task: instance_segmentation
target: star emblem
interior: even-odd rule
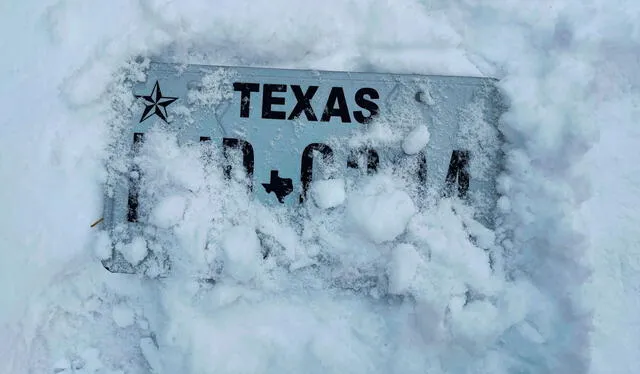
[[[177,97],[167,97],[163,96],[158,82],[157,80],[150,95],[147,96],[143,95],[135,95],[136,98],[143,98],[145,101],[145,108],[141,117],[140,122],[141,123],[155,114],[167,123],[167,112],[166,107],[178,99]]]

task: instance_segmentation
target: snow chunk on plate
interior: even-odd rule
[[[120,249],[120,251],[124,257],[131,265],[136,266],[147,256],[148,251],[147,244],[146,240],[142,237],[135,237],[131,243],[127,245]]]
[[[416,212],[416,208],[411,198],[406,192],[399,190],[379,192],[371,195],[356,195],[351,198],[349,204],[349,212],[353,221],[368,237],[372,241],[377,244],[394,240],[396,238],[404,232],[411,218]]]
[[[345,183],[343,179],[329,179],[327,180],[320,180],[313,182],[311,189],[312,196],[317,206],[322,209],[334,208],[344,203],[346,197],[345,190]]]
[[[426,147],[430,139],[430,133],[428,129],[425,125],[419,125],[409,132],[402,144],[402,148],[406,154],[411,155],[416,154],[422,150]]]
[[[220,68],[215,71],[209,72],[203,77],[201,82],[196,85],[195,89],[190,89],[188,93],[188,99],[189,103],[207,106],[211,108],[214,108],[223,101],[231,99],[233,97],[232,84],[233,74],[221,68]]]
[[[225,273],[238,281],[243,282],[249,281],[255,277],[259,269],[262,257],[260,241],[254,229],[247,226],[236,226],[227,231],[222,240],[222,246],[224,253],[224,263]]]
[[[388,270],[389,280],[389,293],[398,295],[403,294],[409,291],[416,276],[419,266],[424,262],[414,246],[410,244],[403,243],[398,245],[393,249],[391,259]]]
[[[175,196],[170,196],[160,201],[154,210],[151,216],[150,222],[160,228],[167,229],[176,224],[182,219],[186,208],[186,199],[182,196],[177,195]]]

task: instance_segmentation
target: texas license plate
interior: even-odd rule
[[[212,142],[223,148],[225,155],[235,155],[247,178],[248,187],[257,199],[266,205],[295,206],[309,202],[309,191],[312,181],[326,177],[318,167],[319,162],[332,164],[333,174],[346,175],[357,170],[373,174],[383,165],[410,161],[416,164],[415,174],[421,184],[432,189],[452,191],[484,211],[485,222],[490,223],[490,211],[496,200],[494,182],[499,166],[497,154],[499,139],[496,123],[502,107],[494,79],[477,77],[433,76],[400,74],[364,73],[150,63],[145,83],[134,85],[132,94],[137,98],[133,118],[123,136],[130,150],[141,141],[154,125],[161,124],[175,131],[179,142]],[[136,224],[138,220],[137,184],[133,178],[115,188],[105,200],[105,224],[108,229]],[[110,271],[131,272],[131,267],[114,258],[103,263]],[[185,106],[189,114],[188,122],[184,117]],[[224,171],[230,173],[230,165]]]

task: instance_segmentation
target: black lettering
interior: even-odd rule
[[[317,86],[309,86],[306,92],[303,92],[299,85],[292,85],[291,88],[296,98],[297,102],[291,113],[288,118],[290,120],[298,118],[304,110],[307,120],[312,121],[317,121],[317,118],[311,105],[311,100],[317,91],[319,87]]]
[[[264,84],[263,89],[262,114],[262,119],[275,119],[282,120],[286,119],[286,112],[282,111],[273,111],[272,108],[273,105],[285,105],[285,97],[274,97],[273,94],[275,92],[287,92],[287,85],[268,84]]]
[[[332,87],[325,107],[322,116],[321,121],[326,122],[330,121],[331,117],[340,117],[342,123],[350,123],[351,121],[348,108],[345,97],[343,87]],[[338,107],[336,108],[335,106],[337,101]]]
[[[455,185],[457,184],[457,191],[460,198],[466,197],[470,181],[470,177],[467,169],[469,157],[469,151],[453,150],[446,178],[445,192],[445,196],[449,197],[453,195]]]
[[[260,88],[259,84],[255,83],[245,83],[235,82],[233,85],[235,91],[241,91],[240,110],[240,117],[246,118],[249,117],[250,111],[250,106],[251,92],[259,92]]]
[[[365,116],[362,111],[353,111],[354,119],[358,122],[364,124],[369,123],[373,117],[377,115],[379,111],[379,107],[376,103],[370,100],[379,99],[379,94],[376,89],[370,88],[361,88],[356,92],[355,97],[355,101],[357,105],[371,113],[367,116]],[[370,99],[365,98],[367,95]]]
[[[140,168],[135,163],[130,170],[129,181],[128,207],[127,212],[127,222],[138,222],[138,207],[139,203],[138,201],[141,175],[140,174]],[[144,138],[144,133],[134,133],[132,149],[132,152],[134,156],[139,152],[139,148]]]
[[[359,168],[359,164],[358,160],[360,156],[366,153],[367,157],[367,173],[372,174],[376,172],[378,168],[379,162],[379,156],[377,152],[373,149],[369,148],[367,149],[361,148],[356,150],[352,150],[348,158],[347,163],[347,167],[356,169]]]
[[[232,138],[223,138],[223,145],[224,149],[223,152],[225,159],[229,160],[229,149],[240,149],[243,155],[243,166],[247,175],[249,188],[253,192],[254,157],[254,151],[252,146],[248,141]],[[224,169],[224,174],[227,179],[231,179],[231,173],[232,167],[228,162]]]
[[[313,151],[317,151],[321,153],[324,161],[327,162],[333,158],[333,150],[328,146],[321,143],[312,143],[307,146],[302,153],[301,162],[301,178],[302,190],[299,201],[301,204],[305,201],[308,189],[313,177],[313,160],[314,158]]]
[[[425,154],[422,150],[418,154],[418,172],[417,172],[419,180],[421,184],[421,186],[426,186],[427,180],[427,159]]]

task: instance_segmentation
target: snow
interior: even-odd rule
[[[139,264],[148,254],[148,250],[147,241],[142,237],[136,237],[129,244],[124,244],[120,242],[116,244],[115,249],[121,253],[124,257],[130,264],[135,266]]]
[[[189,91],[188,96],[189,103],[203,106],[214,107],[223,100],[232,98],[234,92],[229,88],[232,84],[232,77],[223,69],[217,69],[217,70],[210,72],[203,77],[202,82],[198,82],[196,86]]]
[[[112,243],[110,238],[108,232],[104,231],[96,235],[95,243],[94,246],[94,250],[95,256],[101,260],[105,260],[111,257],[112,253]]]
[[[149,222],[154,225],[161,228],[167,229],[179,223],[183,217],[186,208],[187,202],[183,196],[178,195],[176,196],[169,196],[160,201],[153,209],[151,218]]]
[[[359,191],[350,196],[348,203],[349,214],[355,225],[372,241],[377,244],[394,240],[404,232],[409,221],[416,212],[416,206],[407,192],[395,188],[390,177],[383,175],[372,180]]]
[[[406,154],[411,155],[416,154],[422,150],[426,147],[428,143],[430,138],[430,134],[427,126],[423,125],[419,125],[412,129],[409,133],[404,140],[402,144],[402,149]]]
[[[224,269],[227,274],[234,279],[241,282],[246,282],[252,280],[259,273],[262,258],[260,242],[254,229],[246,226],[237,226],[228,230],[224,235],[222,241],[222,248],[224,252]]]
[[[345,181],[342,179],[329,179],[327,180],[320,180],[312,182],[311,189],[311,194],[317,206],[322,209],[334,208],[343,204],[346,198],[345,185]]]
[[[150,368],[152,373],[159,373],[163,371],[161,364],[161,360],[159,356],[158,350],[151,338],[147,337],[140,339],[140,347],[142,354],[147,362]]]
[[[391,258],[389,262],[389,292],[393,294],[403,294],[409,290],[418,271],[418,266],[424,263],[416,249],[413,245],[405,243],[401,243],[393,249]]]
[[[637,340],[640,333],[640,319],[637,312],[640,308],[640,265],[640,237],[638,233],[638,207],[640,203],[640,170],[632,160],[636,159],[638,141],[640,134],[637,122],[640,107],[637,95],[627,96],[633,94],[627,89],[616,91],[608,91],[608,98],[599,115],[607,124],[606,131],[601,132],[599,143],[589,151],[581,165],[589,176],[593,197],[582,206],[580,223],[590,234],[591,248],[586,259],[594,272],[584,288],[585,298],[594,304],[592,362],[594,372],[608,372],[616,362],[615,370],[622,373],[630,373],[636,371],[639,363],[640,347]],[[605,70],[609,73],[607,85],[619,84],[624,87],[627,83],[617,72],[628,68],[628,60],[617,58],[610,59]]]
[[[112,313],[112,317],[114,321],[118,327],[123,328],[127,327],[133,324],[135,316],[134,311],[126,305],[123,304],[113,305]]]
[[[62,358],[53,365],[53,372],[56,374],[61,372],[65,372],[66,370],[70,370],[70,364],[67,359]]]
[[[404,373],[635,373],[640,362],[639,233],[638,127],[638,18],[640,6],[628,1],[433,1],[325,1],[320,5],[284,0],[266,2],[189,0],[180,2],[95,2],[56,0],[44,3],[16,2],[2,10],[0,48],[6,57],[0,61],[0,208],[0,338],[1,373],[56,372],[95,373],[321,372]],[[249,200],[238,186],[226,185],[219,173],[205,171],[199,146],[179,146],[172,133],[154,128],[137,160],[147,187],[141,195],[147,227],[132,240],[106,237],[100,226],[88,227],[102,215],[102,195],[116,172],[127,168],[115,145],[132,101],[123,77],[142,80],[147,61],[139,56],[191,63],[492,76],[497,77],[511,107],[500,121],[506,170],[498,178],[500,197],[494,228],[485,227],[455,198],[419,205],[404,180],[386,174],[317,186],[311,191],[316,207],[296,214],[264,207]],[[498,148],[485,122],[472,110],[461,114],[463,144],[488,150]],[[222,99],[229,78],[214,69],[189,96],[194,103],[210,106]],[[409,136],[377,124],[363,139],[406,143],[411,152],[429,143],[426,127]],[[110,239],[129,261],[146,269],[143,275],[108,274],[99,263],[109,255]],[[472,159],[471,172],[482,176],[484,162]],[[161,254],[171,259],[171,271],[165,273]],[[430,104],[428,86],[422,101]]]

